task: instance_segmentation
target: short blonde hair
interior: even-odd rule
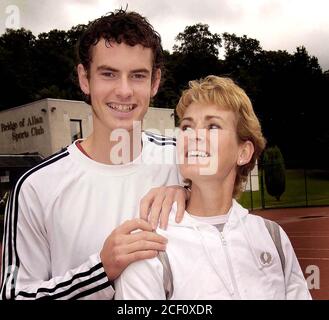
[[[181,121],[186,110],[190,104],[194,102],[203,105],[213,104],[234,112],[237,120],[237,136],[240,142],[251,141],[254,146],[254,152],[250,162],[238,168],[233,191],[233,197],[237,199],[242,191],[243,184],[247,181],[248,175],[255,165],[256,161],[264,149],[266,141],[262,133],[260,124],[258,119],[254,112],[251,102],[244,90],[237,85],[229,78],[210,75],[205,78],[198,81],[189,81],[189,89],[183,91],[182,95],[177,105],[176,110],[178,116]]]

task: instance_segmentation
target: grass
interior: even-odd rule
[[[266,187],[264,191],[265,205],[266,208],[281,207],[293,207],[304,206],[329,205],[329,176],[328,171],[318,170],[307,171],[306,184],[306,189],[305,184],[304,170],[286,170],[286,189],[281,197],[280,201],[278,201],[267,193]],[[243,193],[239,201],[245,208],[262,208],[260,191],[253,191],[252,194],[248,191]]]

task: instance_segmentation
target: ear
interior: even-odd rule
[[[154,97],[156,94],[158,90],[160,84],[161,76],[161,69],[157,68],[159,69],[156,69],[154,77],[152,81],[151,88],[151,97]]]
[[[239,149],[239,155],[237,161],[237,165],[240,166],[244,165],[250,162],[254,152],[254,146],[252,142],[250,141],[245,141],[244,143],[240,145]]]
[[[84,94],[89,95],[90,93],[89,83],[88,76],[87,72],[82,64],[80,64],[77,66],[77,70],[79,81],[80,87]]]

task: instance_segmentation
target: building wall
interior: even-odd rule
[[[52,153],[53,153],[67,146],[72,143],[71,138],[70,120],[81,120],[82,130],[82,138],[88,137],[92,131],[92,113],[91,106],[81,101],[62,100],[54,99],[47,99],[48,103],[48,109],[51,137]]]
[[[143,129],[146,130],[156,133],[164,135],[173,136],[171,133],[175,128],[174,110],[172,109],[160,108],[152,108],[150,107],[147,112],[144,119],[143,124]]]
[[[52,153],[51,142],[51,135],[47,110],[47,100],[41,100],[36,102],[12,109],[0,112],[0,153],[5,154],[15,154],[33,152],[38,151],[41,155],[46,156]]]
[[[82,134],[82,138],[89,136],[93,129],[91,106],[82,101],[78,101],[55,99],[45,99],[25,105],[0,112],[0,154],[16,154],[37,152],[46,157],[60,150],[72,142],[71,136],[70,120],[81,120]],[[173,109],[149,108],[143,122],[143,129],[152,131],[158,133],[165,134],[166,129],[174,129]]]

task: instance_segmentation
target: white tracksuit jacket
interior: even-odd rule
[[[251,214],[233,199],[233,206],[227,222],[222,233],[216,227],[196,220],[186,213],[181,224],[175,223],[176,206],[174,205],[170,217],[169,225],[166,231],[158,229],[158,232],[168,238],[167,252],[173,276],[173,294],[171,299],[311,299],[304,277],[291,244],[285,232],[280,228],[281,241],[285,259],[285,269],[283,275],[279,254],[262,218]],[[165,299],[165,294],[163,282],[163,267],[158,258],[140,261],[130,265],[115,282],[115,299]]]
[[[153,187],[180,184],[180,179],[175,162],[175,140],[145,132],[142,136],[143,146],[141,155],[132,162],[122,165],[107,165],[94,161],[83,154],[74,143],[57,154],[49,158],[24,174],[17,183],[11,195],[6,208],[5,231],[3,241],[3,253],[0,292],[0,300],[15,299],[86,299],[112,299],[114,291],[102,265],[99,254],[107,237],[118,226],[125,221],[139,216],[139,201]]]

